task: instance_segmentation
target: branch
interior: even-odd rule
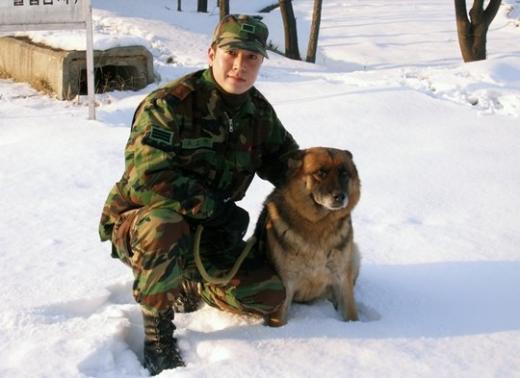
[[[484,20],[488,26],[489,26],[496,15],[498,11],[501,4],[501,0],[490,0],[490,1],[487,7],[484,12]]]
[[[483,9],[484,4],[484,0],[474,0],[474,3],[472,8],[474,8],[480,11]]]
[[[457,22],[462,22],[466,24],[469,24],[469,20],[467,16],[467,13],[466,4],[465,0],[454,0],[456,15]]]
[[[470,22],[468,18],[466,4],[465,0],[454,0],[456,16],[456,21],[457,31],[459,35],[464,37],[468,33],[470,26]]]
[[[483,17],[483,6],[484,0],[474,0],[473,5],[470,11],[469,12],[471,22],[473,25],[477,25],[482,23]]]

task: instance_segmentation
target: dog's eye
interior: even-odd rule
[[[348,174],[347,170],[342,169],[341,171],[340,169],[339,176],[343,179],[347,179],[349,178],[349,174]]]
[[[322,179],[326,177],[328,173],[328,171],[324,169],[322,169],[318,170],[315,174],[318,178]]]

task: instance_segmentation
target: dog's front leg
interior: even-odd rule
[[[338,307],[340,313],[345,321],[355,321],[359,320],[358,316],[357,307],[355,302],[354,293],[354,282],[355,278],[350,273],[338,280],[333,286],[333,294]]]
[[[289,308],[292,302],[294,295],[294,289],[291,284],[284,283],[285,288],[286,292],[286,297],[284,301],[277,310],[270,314],[265,317],[265,322],[268,326],[275,327],[284,326],[287,322]]]

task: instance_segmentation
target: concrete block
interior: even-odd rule
[[[29,82],[34,88],[56,95],[57,99],[66,100],[73,99],[77,94],[87,94],[86,65],[86,56],[85,51],[72,50],[72,51],[57,49],[32,42],[28,38],[12,37],[0,37],[0,75],[11,77],[17,81]],[[128,46],[94,51],[95,80],[96,94],[114,90],[136,90],[144,87],[154,81],[153,68],[153,59],[151,54],[144,46]]]

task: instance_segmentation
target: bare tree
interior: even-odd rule
[[[219,0],[218,4],[220,9],[220,19],[222,19],[226,16],[229,15],[230,10],[229,7],[229,0]]]
[[[283,21],[284,26],[285,42],[285,56],[289,58],[297,60],[301,60],[298,44],[297,33],[296,21],[292,5],[292,0],[279,0],[280,9]]]
[[[206,0],[197,0],[197,12],[202,12],[207,13],[208,11],[208,1]]]
[[[454,0],[455,4],[456,20],[459,44],[464,62],[482,60],[486,59],[486,41],[488,28],[496,15],[502,0],[491,0],[484,10],[484,0],[474,0],[473,5],[469,13],[469,20],[466,5],[466,0]]]
[[[307,51],[306,61],[309,62],[315,63],[318,41],[319,32],[321,20],[322,0],[314,0],[314,5],[312,21]]]

